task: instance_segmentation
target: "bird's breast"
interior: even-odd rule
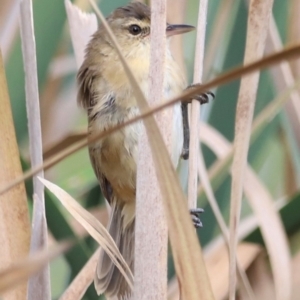
[[[98,156],[96,161],[99,168],[111,184],[114,191],[117,194],[125,201],[129,201],[134,200],[135,196],[136,178],[136,165],[138,153],[138,141],[141,131],[141,122],[137,122],[105,137],[94,145],[97,149]],[[101,88],[99,86],[99,97],[92,113],[94,117],[90,119],[89,130],[93,133],[105,130],[133,118],[139,114],[136,101],[131,87],[124,72],[111,69],[103,73],[103,82]],[[172,134],[172,161],[176,167],[181,153],[183,140],[182,123],[182,117],[180,103],[171,108],[173,113]],[[166,67],[163,89],[163,95],[164,101],[178,95],[182,90],[182,82],[178,70],[168,63]],[[148,70],[149,66],[137,59],[130,61],[130,65],[145,96],[148,97],[149,92],[148,79]]]

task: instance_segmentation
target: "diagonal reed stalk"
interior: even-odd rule
[[[147,110],[140,115],[114,127],[104,133],[102,132],[89,139],[83,136],[79,141],[63,150],[59,153],[45,161],[44,164],[27,172],[22,176],[13,180],[9,183],[0,187],[0,195],[1,195],[8,191],[16,185],[38,173],[42,169],[46,170],[53,166],[65,158],[90,144],[94,143],[98,140],[124,127],[139,121],[150,116],[155,113],[168,107],[180,101],[188,99],[198,94],[200,94],[216,86],[222,85],[239,78],[247,74],[250,74],[254,72],[274,65],[284,60],[293,60],[300,57],[300,44],[296,44],[279,51],[241,67],[234,68],[233,70],[227,72],[204,84],[200,87],[196,87],[195,89],[185,91],[179,96],[167,101],[164,103]]]

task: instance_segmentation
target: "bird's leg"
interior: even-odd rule
[[[205,211],[201,208],[196,208],[194,209],[190,209],[190,212],[192,219],[194,227],[197,228],[203,227],[202,223],[200,219],[199,214],[204,212]]]
[[[183,147],[181,157],[185,160],[187,160],[189,157],[189,148],[190,134],[189,130],[188,111],[188,103],[186,102],[182,102],[181,105],[182,113],[183,131]]]
[[[208,91],[198,95],[196,95],[189,99],[181,102],[182,115],[183,127],[183,147],[181,157],[186,161],[189,157],[189,148],[190,134],[188,116],[188,103],[190,103],[194,99],[199,101],[201,105],[209,102],[209,96],[215,97],[215,96],[212,92]],[[191,89],[201,85],[199,84],[191,84],[193,85],[189,85],[186,89]]]

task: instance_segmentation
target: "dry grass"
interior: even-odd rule
[[[288,212],[294,222],[293,235],[284,217],[280,218],[276,204],[280,200],[282,211],[291,207],[296,200],[289,202],[289,195],[300,192],[296,179],[300,177],[299,148],[299,103],[298,84],[293,77],[298,75],[298,62],[290,66],[287,60],[296,59],[300,56],[300,45],[295,44],[283,49],[277,26],[271,13],[273,1],[252,0],[249,4],[247,35],[244,57],[244,65],[214,78],[193,91],[189,90],[164,104],[156,103],[152,106],[148,104],[121,53],[120,57],[135,92],[141,115],[104,133],[87,139],[82,122],[77,120],[78,114],[70,114],[71,121],[80,125],[60,140],[51,136],[49,140],[56,141],[47,150],[47,158],[42,162],[39,115],[50,117],[45,124],[55,122],[64,125],[64,120],[59,115],[66,116],[57,101],[68,88],[75,95],[74,87],[66,84],[68,75],[73,74],[76,68],[65,68],[62,72],[56,63],[55,79],[49,75],[46,85],[56,87],[47,95],[55,98],[46,105],[41,105],[43,113],[39,113],[36,65],[30,63],[29,55],[34,58],[34,37],[32,31],[28,36],[25,25],[30,25],[23,16],[23,50],[28,90],[33,87],[33,92],[26,95],[33,101],[28,104],[29,129],[32,161],[32,169],[22,174],[2,62],[0,66],[0,128],[3,141],[0,145],[0,196],[0,255],[2,259],[0,266],[0,294],[10,289],[9,293],[4,294],[3,299],[26,299],[25,280],[46,265],[48,261],[63,252],[69,247],[59,246],[52,250],[40,252],[33,258],[28,256],[31,230],[28,215],[27,197],[23,181],[39,174],[44,170],[55,167],[48,176],[57,183],[58,162],[69,160],[72,154],[122,127],[142,120],[145,125],[144,141],[149,140],[148,152],[143,148],[140,154],[140,177],[138,181],[137,238],[141,242],[144,237],[144,247],[136,247],[136,299],[146,295],[158,299],[235,299],[237,294],[240,299],[297,299],[299,277],[297,272],[299,247],[295,246],[300,227],[293,215],[293,211]],[[159,116],[157,122],[152,115],[182,100],[215,87],[218,95],[213,105],[218,106],[220,86],[237,79],[242,79],[235,117],[235,131],[233,143],[217,129],[207,124],[199,123],[200,113],[195,102],[192,106],[191,127],[191,145],[189,197],[194,206],[197,198],[205,192],[225,238],[215,239],[211,236],[209,245],[202,249],[191,224],[186,205],[187,199],[172,165],[164,139],[167,129],[161,134],[160,128],[168,128],[171,122]],[[239,11],[239,6],[231,1],[223,1],[216,9],[214,1],[208,1],[208,16],[214,15],[217,19],[214,26],[207,31],[216,33],[213,37],[207,36],[207,52],[204,51],[206,7],[203,15],[199,14],[194,81],[201,82],[203,59],[205,63],[205,76],[210,77],[230,53],[225,53],[230,41],[228,36],[234,28],[233,15]],[[71,198],[65,191],[42,179],[58,196],[65,206],[85,228],[110,254],[125,274],[126,267],[113,242],[97,220]],[[77,67],[82,63],[84,47],[96,26],[95,14],[84,15],[66,2]],[[96,252],[69,286],[65,286],[62,299],[81,299],[92,281],[97,254]],[[273,85],[274,99],[263,109],[259,108],[259,91],[258,84],[262,69],[275,65],[270,77]],[[269,155],[254,163],[248,156],[256,145],[258,139],[276,118],[280,120],[278,130],[271,136],[265,136],[264,147],[258,148],[260,155],[268,151]],[[159,52],[152,51],[152,77],[158,79],[151,90],[153,99],[160,99],[162,79],[155,63],[162,67],[163,59]],[[167,247],[166,238],[167,226],[174,260],[176,279],[172,278],[167,296],[166,263]],[[295,42],[299,34],[298,19],[294,16],[292,7],[297,7],[297,1],[290,1],[291,17],[287,26],[289,40]],[[151,30],[155,35],[155,45],[164,45],[164,31],[160,30],[165,22],[165,13],[159,16],[156,12],[152,18],[158,18]],[[260,229],[265,248],[256,245],[240,243],[256,226]],[[192,0],[186,3],[179,1],[167,12],[182,22]],[[218,190],[229,172],[232,178],[231,199],[222,199]],[[69,47],[61,41],[54,60],[68,63],[70,56]],[[208,157],[198,149],[199,140],[210,149],[216,158],[208,170]],[[270,187],[275,173],[280,174],[287,182],[292,180],[295,184]],[[0,11],[0,20],[8,20],[6,15],[12,13],[15,4],[5,3],[5,9]],[[13,39],[7,39],[0,30],[0,42],[5,41],[4,47],[7,58]],[[214,229],[214,220],[207,220],[201,236]],[[151,0],[155,12],[165,8],[165,2]],[[43,190],[38,191],[36,178],[34,192],[39,199],[36,203],[43,203]],[[90,179],[82,190],[82,195],[92,191],[93,183]],[[33,240],[39,241],[47,233],[44,225],[44,231],[33,234]],[[230,235],[223,213],[230,210]],[[279,159],[272,158],[279,147],[286,154]],[[182,66],[184,52],[176,50],[176,57]],[[155,200],[162,205],[157,207],[157,213],[149,214]],[[247,215],[242,211],[242,194],[247,201]],[[13,34],[12,25],[4,22],[4,30]],[[40,210],[34,209],[36,216],[44,216],[43,204]],[[225,249],[230,238],[230,263]],[[67,180],[58,184],[67,190],[73,184],[66,184]],[[254,106],[257,101],[259,113],[254,116]],[[151,264],[154,252],[157,257],[155,266]],[[263,58],[265,44],[270,54]],[[20,143],[21,154],[29,152]],[[40,289],[47,289],[47,278]],[[49,289],[42,299],[49,299]],[[288,163],[290,172],[285,175],[286,167]],[[32,285],[32,294],[39,290]],[[256,236],[253,240],[259,244],[260,238]],[[32,53],[25,52],[29,44]],[[162,222],[165,214],[168,226]],[[291,249],[296,256],[291,259],[290,254]],[[34,81],[28,84],[29,74]],[[151,177],[144,176],[151,169]],[[149,247],[149,239],[156,241]],[[73,226],[74,232],[83,233]],[[237,286],[236,281],[237,269],[239,277]],[[87,299],[94,299],[90,293]],[[188,67],[187,74],[193,73]],[[132,284],[132,276],[127,280]],[[145,197],[148,205],[145,210]],[[212,8],[218,13],[212,14]],[[80,179],[75,185],[81,185]],[[274,164],[279,167],[274,171]],[[267,174],[267,181],[262,175]]]

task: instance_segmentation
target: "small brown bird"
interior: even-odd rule
[[[133,272],[134,264],[135,201],[136,193],[136,169],[138,139],[141,123],[135,123],[108,136],[89,147],[90,158],[104,196],[111,205],[111,215],[108,227],[111,234],[126,262]],[[108,35],[101,25],[87,46],[85,59],[78,73],[78,103],[87,109],[90,135],[103,131],[138,115],[139,111],[132,90],[121,63]],[[118,8],[107,18],[109,24],[118,41],[124,56],[136,77],[146,97],[148,96],[148,84],[150,53],[150,11],[149,7],[139,2],[133,2],[126,6]],[[130,289],[126,281],[105,252],[102,250],[96,271],[95,286],[98,294],[104,293],[108,297],[124,298],[131,293]],[[174,106],[174,124],[172,161],[177,164],[181,154],[186,159],[188,155],[188,148],[189,132],[187,116],[187,103]],[[167,99],[178,95],[187,87],[183,75],[173,58],[167,44],[165,51],[164,98]],[[191,31],[195,27],[187,25],[173,25],[167,24],[165,29],[167,37]],[[200,228],[201,224],[198,215],[203,210],[197,209],[191,212],[195,226]],[[195,97],[202,103],[207,102],[209,92]]]

